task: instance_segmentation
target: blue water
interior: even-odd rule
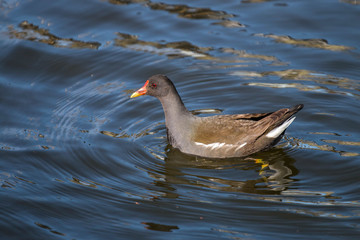
[[[284,1],[147,1],[95,0],[67,1],[0,1],[0,185],[0,239],[356,239],[360,234],[360,189],[359,185],[360,137],[359,125],[360,73],[360,6],[358,1],[348,0]],[[219,160],[186,155],[168,145],[162,107],[154,97],[129,98],[131,93],[141,87],[150,75],[165,73],[172,79],[188,109],[205,116],[210,113],[225,114],[272,111],[300,103],[306,105],[289,128],[283,140],[273,149],[244,158]]]

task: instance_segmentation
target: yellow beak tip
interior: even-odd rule
[[[130,98],[134,98],[139,96],[141,95],[136,92],[134,92],[130,97]]]

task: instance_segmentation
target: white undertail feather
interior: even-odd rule
[[[276,138],[283,132],[284,132],[287,127],[294,121],[296,117],[294,116],[292,116],[292,117],[286,120],[283,124],[276,128],[270,131],[266,136],[266,137],[271,138]]]

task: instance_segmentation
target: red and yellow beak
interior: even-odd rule
[[[149,82],[149,80],[147,80],[142,88],[139,89],[130,96],[130,98],[133,98],[138,97],[142,95],[145,95],[147,93],[147,89],[146,88]]]

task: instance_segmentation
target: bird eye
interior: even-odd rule
[[[153,83],[150,85],[154,88],[158,87],[157,86],[157,84]]]

